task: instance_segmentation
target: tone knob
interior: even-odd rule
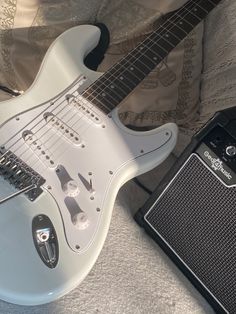
[[[73,197],[77,196],[79,194],[79,190],[78,185],[75,180],[71,180],[67,182],[66,182],[63,187],[63,189],[64,193],[68,196]]]
[[[77,229],[82,230],[84,230],[89,226],[90,222],[86,213],[82,212],[79,213],[73,216],[73,223]]]
[[[234,157],[236,154],[236,147],[234,145],[230,145],[226,147],[226,154],[230,157]]]

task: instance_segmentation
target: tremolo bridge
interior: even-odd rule
[[[3,199],[0,200],[0,203],[22,193],[26,193],[25,194],[29,199],[29,200],[33,201],[42,193],[42,189],[40,187],[46,180],[42,177],[14,154],[13,152],[0,148],[0,175],[14,187],[17,191]]]

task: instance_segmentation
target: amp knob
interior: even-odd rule
[[[232,145],[230,145],[226,147],[226,154],[230,157],[234,157],[236,154],[236,146]]]

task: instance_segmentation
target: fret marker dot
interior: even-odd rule
[[[140,50],[144,49],[143,48],[143,46],[139,47]]]
[[[106,95],[106,93],[102,93],[102,96],[105,97]]]
[[[109,86],[113,89],[114,89],[114,85]]]
[[[194,9],[195,13],[197,10],[196,6]]]
[[[157,60],[157,57],[155,56],[152,58],[155,60]]]
[[[178,23],[181,25],[184,23],[181,21]]]
[[[120,76],[120,80],[123,80],[123,76]]]
[[[167,37],[169,37],[169,34],[164,35]]]
[[[132,71],[135,69],[132,67],[129,69]]]

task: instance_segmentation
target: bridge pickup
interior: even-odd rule
[[[52,157],[52,155],[49,151],[43,144],[39,139],[33,132],[29,130],[25,130],[22,134],[22,136],[24,140],[27,145],[35,154],[47,167],[51,168],[55,168],[56,166],[54,161]]]
[[[58,132],[70,142],[74,144],[75,145],[81,145],[81,142],[79,134],[60,119],[52,113],[47,112],[45,113],[44,114],[44,118],[48,125],[50,125],[51,128]]]
[[[4,151],[2,148],[0,151],[0,175],[14,187],[18,190],[23,190],[28,187],[32,185],[32,189],[28,190],[25,194],[32,202],[42,193],[41,185],[45,183],[45,179],[42,177],[25,163],[14,154],[10,151]]]

